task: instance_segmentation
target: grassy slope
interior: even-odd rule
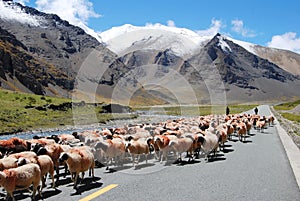
[[[103,107],[90,104],[80,107],[75,107],[64,110],[56,110],[48,109],[45,111],[32,108],[26,109],[26,106],[43,106],[49,104],[58,105],[72,101],[70,99],[58,98],[19,93],[4,90],[0,90],[0,134],[6,134],[25,131],[36,130],[46,128],[55,128],[64,126],[86,125],[105,122],[109,120],[121,118],[134,118],[134,115],[122,114],[114,115],[116,114],[103,114],[99,113]],[[213,114],[225,114],[225,106],[164,106],[153,107],[149,106],[150,107],[137,107],[133,109],[137,110],[141,109],[146,110],[160,111],[161,114],[174,115],[188,115],[193,116]],[[232,113],[240,113],[254,108],[257,105],[229,105],[231,115]]]
[[[296,101],[284,103],[274,106],[274,109],[278,111],[282,116],[283,117],[291,121],[297,122],[300,123],[300,115],[291,113],[289,112],[288,111],[293,109],[300,104],[300,100],[296,100]]]
[[[30,94],[26,94],[8,91],[4,90],[0,90],[0,134],[6,134],[25,131],[35,130],[43,128],[55,128],[68,125],[73,126],[75,121],[77,125],[85,125],[104,122],[108,120],[119,118],[132,118],[136,116],[125,114],[120,114],[116,115],[108,114],[100,114],[99,111],[103,108],[100,106],[90,105],[86,105],[82,107],[75,107],[64,110],[56,110],[48,109],[44,111],[33,108],[26,109],[25,106],[43,106],[48,104],[59,105],[65,103],[71,102],[71,100],[69,99],[58,98],[41,96]]]

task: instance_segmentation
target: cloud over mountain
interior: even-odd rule
[[[292,32],[288,32],[282,35],[277,35],[273,36],[271,41],[267,44],[269,48],[270,47],[282,49],[284,49],[292,51],[299,53],[300,53],[300,37],[297,38],[296,33]]]

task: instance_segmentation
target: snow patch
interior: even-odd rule
[[[227,51],[232,52],[231,48],[230,47],[226,42],[227,41],[225,41],[223,36],[218,36],[219,41],[218,45],[221,47],[224,52],[229,52]]]
[[[241,41],[231,38],[226,36],[226,38],[234,43],[239,45],[245,49],[249,52],[255,55],[257,55],[255,51],[255,47],[256,45],[252,43]]]
[[[24,24],[28,24],[34,26],[40,26],[43,19],[40,17],[38,17],[28,14],[18,6],[12,3],[8,3],[1,1],[0,2],[0,18],[4,20],[11,21],[17,21]]]

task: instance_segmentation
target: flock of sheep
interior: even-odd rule
[[[1,154],[0,165],[0,184],[7,192],[7,199],[11,198],[15,200],[13,195],[14,191],[22,189],[29,189],[32,185],[32,199],[36,199],[36,192],[41,198],[41,192],[46,184],[47,173],[52,178],[52,187],[55,188],[59,180],[59,166],[65,166],[65,175],[70,174],[76,190],[79,181],[78,179],[80,172],[82,180],[86,171],[89,171],[89,176],[94,177],[94,170],[96,162],[103,164],[109,169],[109,165],[122,166],[126,161],[131,160],[134,168],[141,161],[140,156],[144,157],[147,164],[147,158],[151,157],[161,162],[170,160],[175,157],[179,162],[183,160],[183,155],[189,160],[193,160],[197,157],[205,157],[206,160],[210,157],[216,157],[216,152],[224,149],[224,144],[234,137],[243,142],[252,127],[262,132],[267,125],[274,122],[274,116],[267,117],[256,115],[250,115],[246,114],[242,115],[237,114],[235,115],[212,115],[189,118],[184,118],[157,123],[147,124],[127,125],[123,127],[113,128],[105,128],[100,130],[77,132],[70,134],[55,135],[44,137],[40,137],[36,136],[32,139],[27,140],[18,138],[13,138],[6,140],[0,140],[0,150]],[[53,180],[56,175],[56,182]]]

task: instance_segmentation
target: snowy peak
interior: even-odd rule
[[[200,35],[194,31],[184,28],[171,27],[160,24],[148,24],[145,26],[134,26],[130,24],[124,24],[126,25],[111,28],[111,29],[104,32],[100,33],[101,40],[106,44],[109,49],[121,56],[133,51],[144,49],[145,50],[149,50],[149,49],[161,51],[168,49],[172,50],[174,54],[178,56],[182,56],[191,55],[196,51],[203,47],[211,40],[216,36],[212,35]],[[255,55],[255,44],[237,40],[217,33],[217,35],[220,41],[219,46],[225,50],[230,52],[230,48],[224,40],[229,40],[241,46],[245,49]]]
[[[0,1],[0,18],[7,21],[17,21],[21,23],[30,25],[35,26],[40,26],[42,21],[44,19],[38,16],[31,15],[31,14],[26,12],[19,4],[12,3],[11,1],[5,2],[7,1]]]
[[[177,55],[182,56],[193,53],[200,46],[205,42],[211,39],[212,36],[200,36],[195,32],[184,28],[170,27],[159,24],[149,25],[139,27],[128,24],[122,26],[113,28],[100,34],[101,37],[104,43],[106,43],[108,48],[119,55],[123,55],[130,52],[137,50],[144,49],[149,49],[162,51],[166,49],[170,49]]]

